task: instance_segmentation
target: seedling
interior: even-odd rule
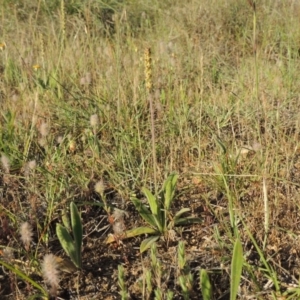
[[[82,232],[82,225],[81,218],[76,205],[72,201],[70,205],[71,220],[71,224],[74,241],[68,231],[65,227],[58,223],[56,227],[56,233],[61,245],[72,261],[77,268],[81,268],[81,258]]]
[[[183,208],[173,216],[170,211],[171,205],[175,198],[176,182],[177,184],[178,175],[172,173],[166,180],[158,196],[153,195],[150,190],[144,187],[141,192],[146,196],[150,209],[150,211],[138,198],[132,198],[131,200],[135,206],[142,218],[147,222],[150,227],[139,227],[125,232],[124,237],[126,238],[136,236],[143,234],[151,234],[152,236],[141,242],[140,249],[141,253],[150,248],[152,244],[162,237],[166,238],[168,234],[175,226],[192,224],[201,222],[201,218],[189,217],[182,217],[183,214],[191,210],[188,208]],[[110,243],[114,241],[114,237],[109,237],[106,242]]]

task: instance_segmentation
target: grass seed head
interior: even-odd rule
[[[127,216],[127,212],[122,210],[117,209],[115,208],[111,216],[112,217],[114,221],[112,226],[114,234],[123,234],[126,229],[125,223],[124,220],[125,216]]]
[[[39,131],[42,137],[46,137],[49,133],[49,124],[45,122],[42,122],[40,126]]]
[[[29,250],[30,244],[32,240],[33,233],[31,225],[27,222],[23,222],[20,227],[20,231],[21,241],[23,242],[24,246],[27,251]]]
[[[9,263],[12,262],[13,258],[14,260],[14,254],[11,248],[7,247],[3,249],[2,253],[2,257],[4,260],[5,261]]]
[[[91,84],[92,82],[92,77],[90,72],[88,72],[82,77],[81,77],[80,81],[80,85],[84,85],[87,86]]]
[[[44,257],[42,264],[42,271],[43,277],[46,283],[51,287],[50,292],[52,296],[56,296],[57,293],[57,289],[59,285],[59,271],[57,259],[53,254],[46,254]]]
[[[90,123],[91,127],[95,128],[98,127],[99,123],[99,118],[97,114],[92,114],[94,115],[91,115],[90,119]]]
[[[63,140],[64,140],[63,136],[58,136],[56,140],[59,145],[62,144]]]
[[[10,161],[8,157],[6,155],[2,154],[1,157],[1,164],[3,169],[5,173],[9,173],[10,171]]]
[[[47,139],[44,137],[43,137],[38,140],[38,144],[42,147],[46,147],[47,143]]]
[[[114,222],[112,227],[113,229],[114,234],[118,234],[119,235],[123,234],[126,229],[125,225],[123,220],[119,220]]]
[[[95,184],[94,189],[98,194],[103,195],[103,194],[105,190],[105,185],[103,180],[100,180]]]
[[[35,170],[36,166],[36,160],[32,160],[28,162],[27,162],[25,166],[24,171],[25,176],[28,176]]]

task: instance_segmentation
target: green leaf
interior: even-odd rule
[[[158,200],[147,188],[143,187],[142,190],[143,193],[146,197],[148,201],[151,211],[153,215],[158,215],[158,211],[160,208],[160,206]]]
[[[73,239],[72,238],[66,229],[66,228],[61,225],[62,224],[57,223],[56,228],[56,233],[60,242],[61,245],[65,251],[71,259],[74,264],[79,268],[81,268],[80,267],[77,260],[77,256]]]
[[[77,259],[77,267],[81,268],[81,254],[82,238],[83,232],[81,219],[77,207],[74,203],[75,202],[71,202],[70,206],[71,218],[72,229],[74,237],[75,243],[75,247]]]
[[[154,216],[153,215],[153,219],[156,225],[157,226],[155,226],[157,230],[161,233],[164,233],[165,231],[164,223],[161,223],[161,219],[158,218],[160,217]],[[163,222],[164,220],[163,216],[162,218],[161,216],[162,220]]]
[[[47,296],[39,294],[35,294],[31,296],[27,299],[29,300],[33,300],[35,299],[42,300],[48,300],[49,298],[47,294]]]
[[[211,298],[212,292],[212,288],[207,271],[205,269],[201,269],[200,276],[200,282],[202,294],[203,300],[210,300]]]
[[[227,151],[226,147],[221,140],[217,135],[214,135],[213,137],[214,139],[220,147],[222,151],[222,155],[223,154],[225,155]]]
[[[197,224],[202,222],[202,219],[201,218],[191,217],[187,217],[185,218],[175,219],[175,221],[174,222],[176,226],[186,225]]]
[[[144,240],[142,242],[140,246],[140,253],[142,253],[151,247],[152,245],[153,244],[158,240],[160,236],[154,236],[147,238]]]
[[[155,226],[160,232],[164,232],[164,215],[162,211],[161,210],[161,206],[159,201],[148,189],[144,187],[143,189],[142,187],[142,191],[145,195],[147,199],[152,213],[153,221],[155,222]]]
[[[231,274],[230,295],[230,300],[235,300],[237,296],[238,290],[239,285],[241,277],[243,264],[243,254],[242,245],[239,239],[237,239],[235,243],[233,253],[231,267]]]
[[[14,266],[7,263],[1,260],[0,261],[0,265],[2,265],[7,269],[11,271],[15,274],[20,278],[25,281],[29,283],[33,286],[41,291],[45,296],[47,295],[47,291],[40,285],[39,284],[24,273]]]
[[[154,227],[158,227],[156,225],[156,221],[155,221],[153,216],[149,210],[148,210],[146,206],[141,203],[141,201],[135,198],[132,198],[131,200],[139,213],[144,220],[150,225]]]
[[[69,231],[71,231],[71,227],[69,217],[67,214],[66,209],[62,209],[62,221],[65,228]]]
[[[183,214],[190,211],[192,209],[187,208],[183,208],[175,214],[174,218],[177,219]]]
[[[164,208],[168,211],[174,199],[175,192],[178,175],[176,174],[171,174],[166,180],[164,186]]]
[[[141,235],[146,234],[158,234],[160,233],[156,230],[152,228],[148,227],[138,227],[124,232],[124,233],[121,237],[121,239],[125,239],[130,238]],[[116,241],[114,235],[110,235],[106,240],[106,242],[104,243],[108,244]]]

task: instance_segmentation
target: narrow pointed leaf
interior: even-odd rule
[[[171,174],[166,180],[164,187],[164,208],[168,211],[174,199],[175,192],[178,175],[176,174]]]
[[[222,143],[221,139],[217,136],[214,136],[214,138],[217,143],[220,147],[223,153],[221,153],[225,155],[227,151],[226,146]]]
[[[71,231],[71,226],[69,216],[67,214],[66,209],[63,209],[62,212],[62,221],[65,228],[69,231]]]
[[[75,247],[77,259],[77,267],[81,268],[81,254],[82,238],[83,232],[81,219],[77,207],[74,203],[75,202],[71,202],[70,206],[71,218],[72,229],[74,237],[75,243]]]
[[[148,238],[144,240],[143,240],[140,246],[140,253],[142,253],[150,248],[154,242],[155,243],[158,240],[160,236],[153,236]]]
[[[146,234],[158,234],[160,233],[156,230],[152,228],[148,227],[140,227],[125,231],[123,235],[122,234],[121,239],[125,239],[130,238],[141,235]],[[115,236],[113,235],[109,235],[105,242],[107,244],[114,242],[115,242]]]
[[[158,216],[153,216],[153,219],[156,225],[155,227],[159,232],[163,233],[165,230],[164,224],[165,223],[161,223],[161,221],[163,222],[164,221],[164,217],[162,214],[160,219]]]
[[[151,213],[146,206],[141,203],[141,201],[135,198],[131,198],[132,202],[139,213],[144,220],[150,225],[154,227],[156,227],[156,223]]]
[[[148,189],[144,187],[142,190],[143,193],[146,197],[148,201],[151,211],[153,215],[158,215],[158,211],[160,207],[158,200]]]
[[[15,274],[20,278],[25,281],[29,283],[36,288],[40,290],[43,294],[43,295],[47,295],[47,293],[44,288],[35,281],[28,276],[20,270],[14,266],[7,263],[1,260],[0,261],[0,265],[4,266],[7,269],[11,271]]]
[[[159,202],[159,199],[152,194],[146,187],[142,188],[142,191],[145,195],[147,199],[152,213],[153,219],[156,225],[154,226],[161,232],[163,232],[164,220],[164,215],[161,211],[161,206]]]
[[[175,219],[175,222],[174,222],[176,226],[185,225],[197,224],[202,222],[202,219],[201,218],[191,217],[185,217],[187,218],[183,218]]]
[[[77,261],[77,256],[73,239],[72,238],[68,232],[65,227],[64,228],[61,224],[57,224],[56,227],[56,233],[60,242],[61,245],[65,251],[69,256],[74,264],[78,267],[80,268]]]
[[[230,300],[235,300],[237,296],[239,286],[242,272],[243,262],[243,254],[242,245],[239,239],[237,239],[235,243],[233,253],[231,267],[231,275],[230,296]]]
[[[187,208],[183,208],[175,214],[174,218],[178,219],[181,215],[185,213],[190,211],[192,209]]]

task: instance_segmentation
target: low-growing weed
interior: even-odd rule
[[[141,242],[140,249],[141,253],[150,248],[152,244],[156,242],[162,236],[167,242],[168,238],[168,235],[175,226],[182,226],[201,222],[201,218],[191,217],[183,217],[184,214],[191,210],[188,208],[182,208],[173,216],[170,211],[171,205],[175,199],[175,193],[178,176],[179,175],[173,174],[166,179],[158,196],[153,195],[145,186],[142,190],[149,204],[150,210],[142,202],[142,201],[134,197],[131,200],[141,216],[150,227],[139,227],[125,232],[123,237],[127,238],[144,234],[150,234],[152,235]],[[114,241],[114,237],[109,237],[106,243],[110,243]]]
[[[81,257],[82,235],[82,227],[81,218],[76,205],[72,201],[70,205],[71,222],[71,226],[74,239],[72,238],[67,229],[67,228],[58,223],[57,222],[56,231],[59,240],[63,248],[77,268],[81,268]],[[68,226],[67,224],[66,222],[66,226]]]

